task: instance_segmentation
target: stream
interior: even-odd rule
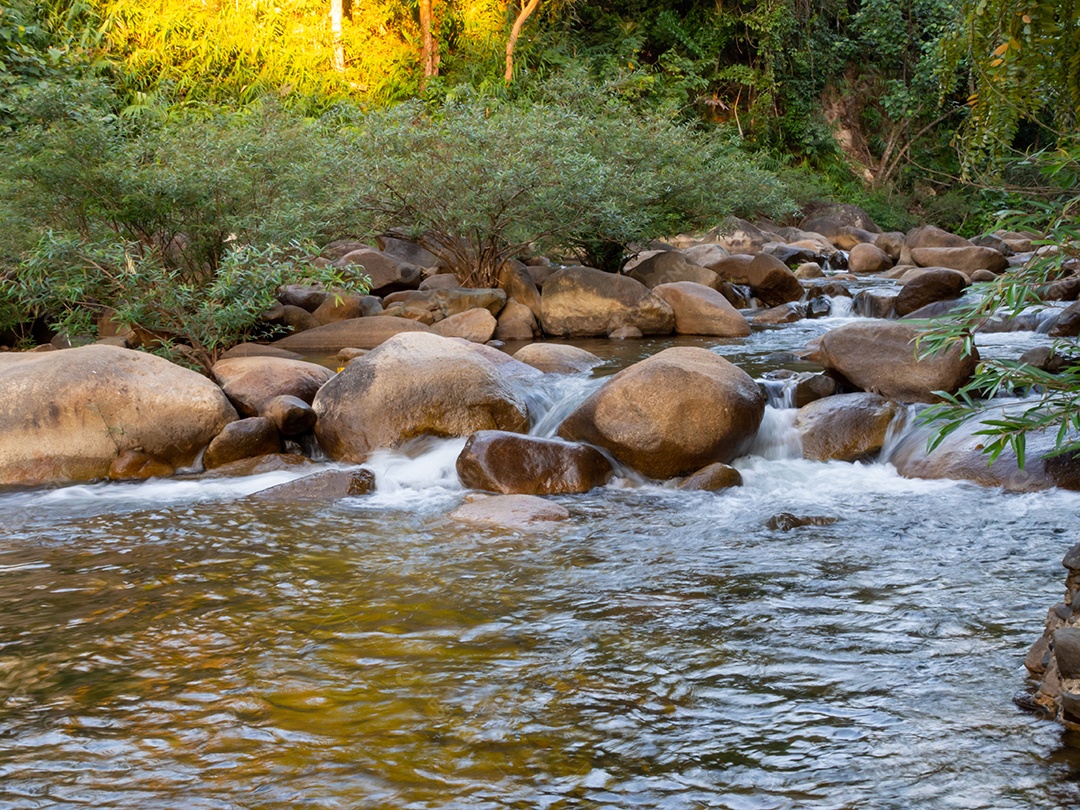
[[[904,480],[889,463],[804,462],[781,387],[773,386],[764,424],[752,454],[736,462],[745,486],[720,493],[684,492],[626,475],[586,495],[557,497],[572,519],[534,531],[475,529],[447,518],[464,496],[453,467],[464,440],[428,440],[371,458],[378,492],[329,504],[269,504],[245,496],[299,475],[288,471],[236,479],[158,480],[4,492],[0,504],[0,808],[729,808],[733,810],[796,808],[1073,808],[1080,804],[1080,739],[1050,721],[1017,710],[1011,696],[1029,686],[1021,660],[1063,588],[1062,556],[1077,540],[1080,492],[1010,494],[957,481]],[[673,344],[707,346],[758,377],[775,368],[809,369],[789,353],[851,317],[845,316],[758,329],[746,340],[690,338],[575,342],[609,361],[591,375],[547,375],[530,394],[535,434],[552,436],[561,418],[619,368]],[[983,355],[1013,357],[1048,340],[1037,331],[985,335]],[[833,520],[783,531],[765,523],[784,512]],[[897,437],[912,426],[905,411],[895,425]]]

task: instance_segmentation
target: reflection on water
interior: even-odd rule
[[[888,466],[757,460],[740,463],[746,487],[720,496],[654,488],[610,489],[562,500],[574,517],[568,525],[536,534],[465,530],[445,517],[456,497],[433,484],[399,510],[357,499],[330,506],[274,506],[238,498],[153,505],[173,483],[146,484],[146,504],[124,495],[110,512],[84,517],[80,500],[25,504],[23,523],[0,543],[0,807],[52,807],[80,803],[101,807],[845,807],[1062,807],[1076,804],[1075,757],[1055,726],[1016,712],[1008,697],[1024,684],[1018,658],[1056,594],[1056,562],[1070,542],[1080,496],[1058,492],[1006,497],[964,484],[900,480]],[[839,517],[831,526],[770,532],[763,522],[778,511]]]

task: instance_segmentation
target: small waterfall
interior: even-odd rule
[[[841,296],[828,296],[831,304],[830,313],[830,317],[835,318],[850,318],[855,317],[853,310],[853,297],[839,295]]]
[[[885,463],[889,461],[898,447],[913,431],[921,429],[917,421],[917,415],[926,406],[912,405],[908,405],[898,408],[888,427],[882,448],[878,455],[878,461]]]
[[[795,409],[795,392],[800,379],[799,375],[793,374],[785,377],[768,377],[758,380],[764,389],[767,397],[767,405],[775,409]]]
[[[794,426],[797,410],[793,408],[780,409],[767,405],[756,437],[748,455],[757,456],[770,460],[795,459],[802,457],[802,447],[801,438]]]
[[[579,405],[603,384],[604,379],[581,374],[577,375],[547,374],[536,385],[528,390],[526,395],[531,419],[530,435],[547,438],[553,437],[562,421]]]

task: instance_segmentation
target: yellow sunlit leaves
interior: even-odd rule
[[[993,51],[993,56],[1001,56],[1007,51],[1010,46],[1008,42],[1001,45]]]

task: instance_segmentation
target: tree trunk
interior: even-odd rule
[[[529,0],[522,8],[514,22],[506,48],[506,69],[504,79],[507,84],[511,83],[513,76],[513,53],[522,28],[527,19],[535,11],[539,4],[540,0]]]
[[[433,25],[432,0],[419,0],[419,9],[422,46],[423,72],[424,79],[421,83],[421,90],[425,89],[429,77],[438,76],[438,70],[440,61],[437,42],[434,36]]]
[[[344,51],[342,34],[343,0],[331,0],[331,25],[333,41],[333,56],[335,69],[340,73],[344,73],[345,67]]]

